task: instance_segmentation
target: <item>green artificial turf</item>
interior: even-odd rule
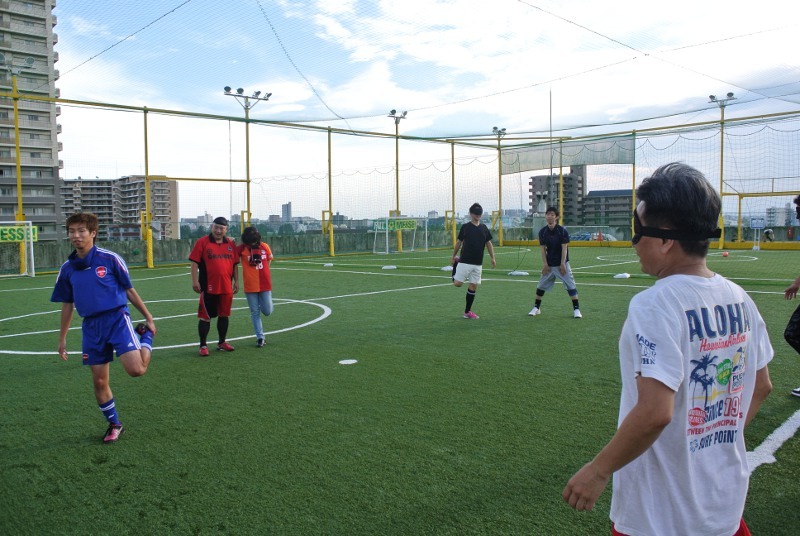
[[[0,280],[0,348],[3,365],[0,377],[0,534],[277,534],[414,535],[511,534],[576,535],[609,533],[610,486],[591,513],[575,513],[560,499],[565,482],[609,440],[616,427],[620,380],[616,345],[630,298],[654,280],[640,274],[632,249],[574,247],[571,252],[584,319],[573,320],[569,297],[559,285],[545,297],[541,316],[528,318],[538,277],[539,253],[521,248],[498,248],[498,269],[486,268],[473,308],[481,320],[463,320],[465,288],[455,289],[443,267],[449,260],[450,251],[273,262],[275,313],[264,321],[268,346],[257,349],[243,295],[237,295],[229,334],[235,353],[214,351],[215,327],[210,332],[211,357],[197,357],[197,304],[187,267],[134,271],[134,284],[157,320],[156,350],[148,373],[140,378],[127,377],[118,362],[111,365],[111,385],[126,432],[116,445],[101,444],[106,425],[94,401],[89,371],[80,364],[80,330],[69,333],[67,363],[56,357],[60,305],[48,302],[55,276]],[[750,451],[800,408],[789,390],[800,385],[800,359],[782,339],[783,328],[796,303],[783,301],[782,291],[797,274],[796,252],[758,252],[709,257],[710,267],[741,282],[752,294],[768,324],[776,356],[770,368],[775,390],[747,432]],[[776,454],[776,463],[759,466],[753,475],[745,516],[754,534],[793,534],[799,522],[800,445],[794,436]],[[508,276],[510,270],[528,270],[529,276]],[[613,279],[621,271],[632,274],[629,279]]]

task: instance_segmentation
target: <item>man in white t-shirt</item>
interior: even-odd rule
[[[743,431],[772,389],[767,365],[774,355],[763,320],[752,300],[739,286],[710,271],[705,263],[710,239],[721,236],[716,227],[721,208],[720,197],[700,172],[684,164],[673,163],[660,167],[638,187],[632,241],[644,272],[658,278],[655,285],[632,298],[619,343],[622,388],[618,431],[597,456],[570,479],[562,496],[575,510],[591,510],[613,474],[613,491],[610,515],[613,535],[648,536],[685,534],[717,536],[750,535],[742,516],[750,477]]]

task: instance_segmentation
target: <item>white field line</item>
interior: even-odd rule
[[[778,462],[774,454],[784,443],[795,435],[800,427],[800,410],[798,410],[786,421],[774,431],[757,447],[752,451],[747,451],[747,459],[751,475],[757,467],[763,464],[769,464]]]

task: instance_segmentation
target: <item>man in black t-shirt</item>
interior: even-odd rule
[[[560,212],[554,207],[548,207],[546,213],[546,225],[539,232],[539,239],[543,265],[541,277],[537,285],[535,305],[527,315],[534,316],[541,314],[541,302],[545,292],[552,289],[556,278],[561,280],[573,303],[573,318],[582,318],[579,306],[577,289],[569,263],[568,248],[569,234],[565,228],[556,223]]]
[[[471,311],[477,289],[481,282],[482,267],[484,248],[488,249],[491,259],[492,267],[496,268],[496,261],[493,246],[491,242],[492,236],[486,225],[480,222],[483,211],[480,204],[474,203],[469,210],[471,221],[462,225],[458,235],[451,261],[453,268],[453,282],[456,287],[462,286],[464,282],[468,282],[468,290],[466,296],[466,307],[463,317],[469,319],[479,319],[478,315]],[[457,257],[460,249],[461,256]]]

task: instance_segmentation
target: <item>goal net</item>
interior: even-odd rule
[[[372,230],[374,234],[373,253],[378,254],[384,254],[423,251],[428,251],[428,218],[394,217],[385,217],[374,220]],[[418,234],[420,235],[418,244]]]
[[[35,276],[33,243],[38,237],[37,233],[38,229],[29,221],[0,221],[0,276]]]

